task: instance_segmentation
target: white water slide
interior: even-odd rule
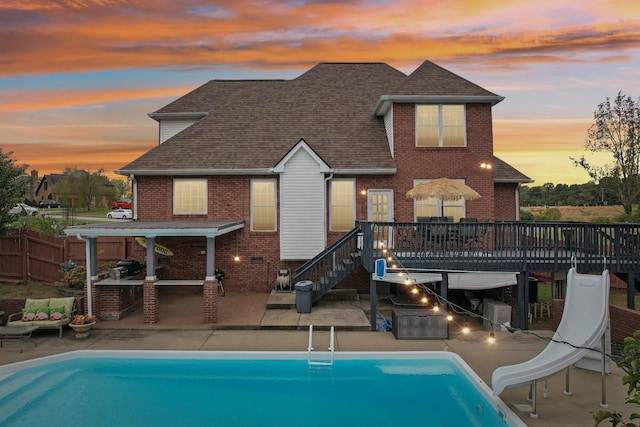
[[[522,363],[497,368],[492,375],[492,384],[493,394],[497,396],[506,388],[531,385],[532,412],[531,417],[537,417],[535,401],[535,382],[555,374],[589,356],[593,349],[604,348],[605,337],[608,330],[609,316],[608,302],[609,298],[609,273],[606,269],[601,275],[579,274],[573,266],[567,273],[567,290],[563,313],[559,326],[546,348],[535,357]],[[603,358],[602,366],[604,382],[605,363]],[[604,395],[602,406],[606,406]],[[566,389],[565,394],[571,394]]]

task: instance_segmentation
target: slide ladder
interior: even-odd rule
[[[312,360],[313,342],[313,325],[309,325],[309,330],[308,355],[308,365],[333,365],[334,355],[335,346],[334,345],[335,340],[334,335],[334,326],[331,326],[330,331],[330,344],[328,349],[330,358],[327,360]]]
[[[574,265],[567,273],[567,290],[563,314],[559,326],[545,349],[532,359],[518,364],[499,367],[493,373],[491,382],[494,395],[499,395],[505,388],[529,385],[532,405],[531,418],[537,418],[535,394],[536,381],[547,378],[565,369],[573,365],[580,366],[586,357],[593,356],[594,349],[600,350],[603,387],[601,406],[606,407],[606,399],[604,391],[606,360],[605,352],[609,321],[609,272],[605,269],[601,275],[578,274]],[[568,390],[568,376],[566,394],[571,394]]]

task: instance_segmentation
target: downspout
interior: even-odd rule
[[[77,239],[81,241],[85,242],[86,254],[86,272],[87,294],[87,299],[88,315],[91,316],[92,314],[92,291],[91,280],[90,251],[90,247],[89,243],[87,239],[82,238],[80,234],[77,234]]]
[[[131,179],[132,183],[132,194],[134,211],[133,214],[133,220],[136,221],[138,220],[138,205],[137,201],[138,197],[137,196],[137,182],[135,178],[134,174],[130,174],[129,177]]]
[[[327,183],[333,178],[334,172],[332,171],[329,176],[325,177],[325,182],[323,198],[324,199],[323,203],[323,207],[325,210],[323,217],[324,223],[324,246],[326,249],[327,245],[327,237],[328,231],[327,218],[328,216],[326,211],[327,207],[327,194],[328,190],[327,187]]]
[[[520,221],[520,193],[521,183],[518,183],[516,188],[515,191],[515,211],[516,209],[515,215],[516,221]]]

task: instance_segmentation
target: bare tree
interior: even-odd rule
[[[625,213],[631,214],[633,206],[640,195],[640,179],[639,175],[640,159],[640,98],[636,101],[620,92],[612,103],[608,96],[604,102],[599,104],[594,114],[594,122],[589,129],[584,148],[592,152],[610,152],[613,158],[613,164],[600,167],[589,164],[583,156],[579,159],[573,159],[574,165],[584,168],[591,177],[597,181],[606,177],[616,178],[620,197]]]

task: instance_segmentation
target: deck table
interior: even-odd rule
[[[25,340],[31,337],[33,331],[37,330],[39,326],[17,326],[13,327],[5,326],[0,326],[0,349],[2,346],[4,341],[19,340],[20,342],[20,351],[22,354],[23,350],[22,344]]]

